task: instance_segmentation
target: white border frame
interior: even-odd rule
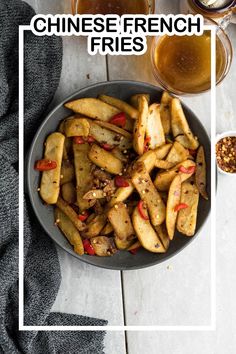
[[[28,326],[24,325],[24,142],[24,80],[24,31],[31,30],[30,26],[19,26],[19,330],[30,331],[82,331],[177,331],[186,331],[190,332],[195,331],[216,331],[216,183],[215,176],[216,172],[215,155],[214,151],[215,147],[216,125],[215,116],[216,118],[216,60],[215,62],[216,50],[215,42],[216,38],[216,28],[213,26],[208,26],[204,25],[204,30],[210,30],[211,32],[211,60],[211,217],[211,304],[211,324],[203,326],[177,326],[162,326],[158,325],[144,326],[70,326]]]

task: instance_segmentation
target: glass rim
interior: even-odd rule
[[[203,4],[198,0],[192,0],[195,6],[196,6],[200,9],[207,12],[213,13],[217,12],[219,13],[223,13],[230,10],[233,5],[235,5],[235,0],[231,0],[228,4],[229,5],[223,5],[216,8],[212,8],[208,7]]]
[[[166,83],[160,76],[158,69],[156,68],[155,61],[155,55],[156,45],[159,40],[164,36],[161,36],[163,35],[153,37],[151,47],[151,59],[152,71],[155,78],[158,84],[164,89],[172,93],[177,95],[188,96],[198,95],[207,92],[211,90],[211,86],[198,92],[187,92],[176,89],[175,89]],[[217,81],[217,77],[216,79],[216,86],[217,86],[222,82],[229,72],[232,63],[233,51],[232,43],[227,33],[219,26],[218,26],[216,22],[210,19],[204,19],[208,21],[205,22],[210,22],[214,24],[218,29],[217,33],[219,33],[220,32],[227,44],[222,43],[224,42],[219,38],[223,46],[226,53],[226,61],[224,70]],[[228,49],[225,48],[228,44]]]

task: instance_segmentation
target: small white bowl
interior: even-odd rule
[[[217,134],[216,139],[216,144],[222,139],[228,137],[236,137],[236,131],[227,131],[221,134]],[[225,175],[236,176],[236,173],[232,173],[224,171],[219,167],[218,162],[217,163],[217,168],[219,172]]]

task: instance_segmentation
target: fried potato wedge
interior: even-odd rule
[[[160,160],[156,159],[155,163],[155,167],[162,169],[167,170],[171,168],[176,165],[175,163],[166,161],[164,160]]]
[[[120,160],[125,163],[127,163],[128,159],[127,155],[123,154],[119,147],[115,147],[115,148],[111,150],[111,152],[114,156]]]
[[[198,141],[194,136],[188,124],[187,120],[183,111],[181,103],[179,99],[177,98],[173,98],[171,102],[171,126],[173,135],[176,139],[179,142],[185,147],[189,149],[196,149],[199,145]]]
[[[117,203],[125,201],[133,192],[134,190],[133,184],[132,186],[131,182],[129,187],[121,187],[117,189],[114,195],[111,199],[108,204],[109,207],[112,207]]]
[[[194,161],[190,160],[185,160],[187,161],[184,161],[167,171],[162,172],[158,172],[154,182],[155,187],[160,191],[164,192],[169,190],[170,185],[176,175],[180,174],[182,182],[191,177],[191,174],[186,174],[179,172],[180,165],[186,168],[188,168],[196,165]]]
[[[81,233],[82,237],[88,238],[92,238],[99,235],[104,227],[107,221],[107,216],[106,213],[95,216],[90,222],[86,224],[87,230]]]
[[[86,229],[86,224],[79,220],[79,219],[77,214],[71,206],[65,201],[60,197],[59,197],[56,204],[59,209],[69,218],[76,228],[80,231],[82,231]]]
[[[90,190],[92,186],[93,182],[93,178],[91,173],[92,163],[88,157],[88,153],[90,150],[90,144],[73,144],[74,158],[75,171],[76,177],[76,184],[77,200],[77,204],[82,212],[83,211],[89,208],[93,205],[93,201],[90,201],[83,199],[84,194]]]
[[[183,147],[179,142],[175,141],[168,155],[167,156],[166,161],[173,163],[175,165],[179,163],[188,159],[189,155],[189,150]]]
[[[127,114],[133,119],[137,119],[138,117],[138,110],[130,105],[128,103],[121,100],[120,99],[105,95],[101,95],[100,94],[99,99],[108,104],[115,107],[121,111]]]
[[[111,224],[114,229],[116,235],[120,240],[125,241],[129,241],[133,239],[135,234],[127,208],[125,204],[121,202],[116,204],[111,208],[108,213],[108,218]]]
[[[135,165],[135,169],[132,175],[132,182],[139,194],[141,199],[146,203],[152,224],[155,226],[162,224],[164,222],[166,215],[166,208],[164,203],[160,195],[157,190],[153,184],[150,176],[143,163],[138,163]]]
[[[114,229],[110,222],[107,222],[107,223],[103,229],[102,228],[101,234],[104,235],[108,235],[112,233],[113,231],[114,233]]]
[[[201,195],[204,199],[208,200],[208,196],[206,190],[206,165],[205,154],[203,146],[200,146],[197,152],[196,161],[196,167],[195,182],[198,189]]]
[[[163,145],[160,147],[154,150],[156,157],[156,159],[161,160],[165,158],[169,152],[172,146],[172,144],[170,143]]]
[[[163,92],[161,100],[160,111],[161,120],[164,131],[164,132],[166,135],[170,134],[171,130],[171,107],[172,95],[171,97],[167,91]]]
[[[176,175],[171,183],[168,195],[167,205],[166,212],[166,226],[167,230],[170,240],[172,240],[174,236],[175,231],[175,227],[178,213],[179,212],[175,211],[175,207],[180,204],[181,192],[181,179],[180,175]]]
[[[95,140],[101,144],[105,143],[115,147],[116,146],[118,147],[122,150],[130,149],[132,146],[132,140],[129,138],[119,135],[113,131],[112,131],[101,126],[94,122],[93,123],[90,119],[89,124],[90,122],[90,134]]]
[[[68,216],[63,213],[59,208],[55,208],[55,220],[57,225],[65,236],[74,249],[74,252],[80,255],[84,255],[84,249],[82,241],[80,234],[78,230],[71,221],[68,217]]]
[[[177,230],[183,234],[187,236],[193,236],[195,232],[197,219],[197,213],[199,198],[199,192],[195,184],[192,185],[192,184],[187,181],[182,184],[181,191],[181,198],[180,203],[184,203],[188,205],[189,206],[185,209],[181,209],[178,213],[177,224]]]
[[[101,121],[97,121],[96,119],[95,123],[100,126],[107,129],[112,131],[120,135],[125,137],[129,140],[133,139],[132,138],[132,134],[126,131],[126,130],[119,127],[115,125],[108,122]]]
[[[74,119],[70,119],[65,121],[64,129],[66,137],[82,136],[86,137],[89,135],[90,127],[88,120],[85,118],[76,118]]]
[[[99,189],[93,189],[89,191],[83,195],[83,199],[89,200],[96,199],[103,199],[105,197],[104,192],[103,190]]]
[[[137,109],[138,111],[138,103],[139,105],[138,101],[141,96],[147,97],[146,98],[149,106],[150,102],[150,95],[148,94],[136,94],[132,96],[131,95],[130,101],[131,105]]]
[[[76,202],[76,190],[74,184],[71,182],[70,182],[63,184],[61,187],[61,191],[62,197],[68,204],[72,204]]]
[[[115,235],[114,239],[117,249],[122,250],[127,250],[131,245],[133,241],[133,240],[120,239],[115,233],[114,237]]]
[[[117,252],[117,248],[116,250],[113,239],[105,236],[98,236],[91,239],[90,240],[91,244],[93,247],[96,255],[99,256],[103,257],[106,256],[110,256],[116,253]]]
[[[66,108],[70,109],[75,112],[91,118],[100,120],[105,121],[109,121],[112,117],[120,112],[120,110],[98,99],[94,98],[82,98],[73,101],[67,102],[65,105]]]
[[[149,108],[147,121],[146,128],[146,136],[150,138],[149,147],[150,149],[154,149],[165,144],[165,136],[160,116],[160,105],[156,103],[153,103]]]
[[[139,240],[136,241],[126,250],[131,251],[141,247],[142,246]]]
[[[60,184],[62,185],[69,182],[73,181],[75,177],[75,173],[74,166],[69,160],[63,160],[61,166]]]
[[[134,229],[139,240],[142,246],[142,247],[151,252],[156,253],[164,253],[165,249],[162,244],[160,239],[151,224],[149,220],[146,220],[142,218],[139,212],[137,207],[136,207],[133,213],[132,218]]]
[[[118,174],[122,173],[123,166],[122,162],[111,153],[105,150],[99,146],[95,144],[93,144],[88,154],[89,159],[96,165],[108,172],[114,174]]]
[[[58,198],[60,190],[60,185],[61,167],[63,152],[64,142],[65,138],[63,134],[56,132],[49,135],[46,140],[45,147],[44,155],[44,159],[55,161],[57,165],[55,169],[44,171],[42,173],[40,188],[40,195],[43,200],[48,204],[55,204]]]
[[[168,249],[170,244],[170,240],[167,232],[166,226],[163,222],[163,224],[155,227],[155,229],[158,235],[160,240],[161,240],[162,244],[166,251]]]
[[[138,117],[135,122],[133,136],[133,147],[135,151],[136,151],[138,155],[142,155],[144,151],[144,145],[146,128],[149,110],[148,109],[148,102],[145,96],[140,96],[139,101],[139,112]]]

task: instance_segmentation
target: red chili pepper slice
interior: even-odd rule
[[[138,247],[129,251],[131,254],[136,255],[138,251],[141,247]]]
[[[95,251],[93,247],[88,239],[84,239],[83,242],[84,249],[86,253],[92,256],[94,256],[95,255]]]
[[[126,124],[126,116],[124,112],[121,112],[117,114],[112,117],[109,122],[110,122],[110,123],[123,128]]]
[[[141,217],[145,220],[149,220],[149,219],[146,209],[144,209],[144,202],[141,200],[140,200],[137,207],[138,207],[138,210]]]
[[[89,143],[94,143],[96,141],[94,137],[92,136],[88,136],[87,141]]]
[[[79,220],[83,222],[84,221],[88,218],[89,214],[88,211],[84,211],[83,213],[78,215]]]
[[[54,169],[57,167],[57,162],[53,160],[42,159],[37,161],[36,162],[34,168],[35,170],[42,171],[46,171]]]
[[[190,166],[189,168],[185,168],[185,167],[181,165],[179,168],[179,171],[183,173],[190,174],[194,173],[196,168],[194,167],[196,166]]]
[[[105,149],[106,151],[110,151],[115,147],[109,144],[105,143],[101,145],[103,149]]]
[[[147,152],[149,149],[149,144],[151,140],[151,137],[146,137],[144,141],[144,152]]]
[[[181,203],[177,205],[174,209],[175,212],[178,212],[179,210],[188,208],[188,205],[184,203]]]
[[[189,154],[194,157],[196,155],[197,151],[198,150],[189,149]]]
[[[129,187],[129,183],[124,177],[120,176],[116,176],[114,180],[115,181],[115,185],[118,187]]]
[[[84,144],[85,142],[84,138],[81,136],[76,136],[73,138],[73,142],[76,144]]]

